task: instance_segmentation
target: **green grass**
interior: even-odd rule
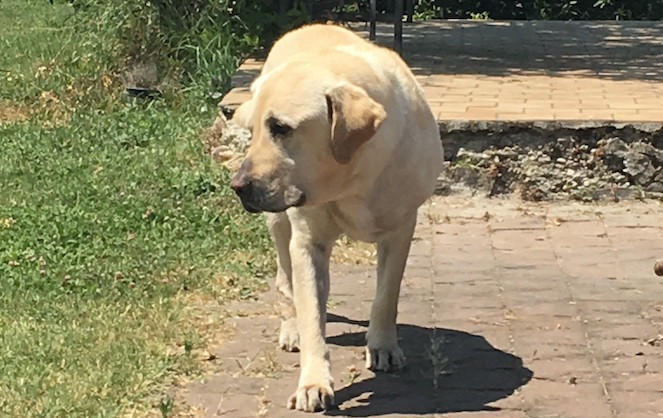
[[[269,242],[259,218],[242,212],[227,186],[228,173],[214,167],[199,140],[199,130],[207,118],[162,108],[127,106],[114,113],[76,112],[67,126],[46,129],[37,121],[1,125],[0,134],[3,151],[0,167],[0,278],[0,412],[13,416],[115,416],[120,409],[156,392],[178,368],[188,368],[186,355],[167,355],[166,347],[184,343],[185,333],[198,333],[181,314],[186,294],[204,293],[223,301],[220,276],[240,277],[233,290],[239,297],[248,297],[265,282],[251,278],[269,271]]]
[[[108,93],[119,86],[117,70],[120,46],[118,41],[108,34],[108,29],[104,27],[82,32],[82,24],[74,14],[73,8],[65,3],[52,5],[45,0],[2,0],[0,4],[0,100],[9,100],[19,104],[33,105],[39,103],[43,92],[51,92],[61,101],[70,106],[92,106],[99,108],[107,107],[114,102],[114,96]],[[108,26],[104,21],[100,20],[98,25]]]
[[[229,299],[253,297],[273,269],[271,246],[261,217],[244,213],[228,187],[229,173],[212,162],[199,135],[212,122],[214,114],[183,93],[166,100],[128,105],[110,90],[100,90],[86,101],[42,100],[45,91],[66,94],[70,86],[95,85],[113,65],[102,60],[106,52],[95,49],[93,33],[77,33],[64,23],[70,7],[41,1],[5,0],[0,1],[0,70],[0,130],[0,417],[116,417],[136,410],[136,415],[157,411],[164,392],[177,376],[201,373],[201,364],[194,353],[220,337],[213,332],[223,329],[223,313],[217,308]],[[2,108],[17,108],[24,120],[2,119]],[[34,76],[46,62],[50,70]]]

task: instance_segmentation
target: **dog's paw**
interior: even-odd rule
[[[296,392],[288,398],[287,407],[290,409],[294,409],[306,412],[316,412],[324,410],[331,410],[334,406],[334,392],[332,386],[332,381],[322,384],[318,384],[300,385]]]
[[[281,322],[280,332],[279,339],[279,347],[283,350],[289,352],[299,352],[299,333],[297,327],[296,318],[290,318]]]
[[[405,366],[405,356],[397,343],[387,347],[374,348],[366,347],[366,368],[373,371],[392,372],[400,370]]]

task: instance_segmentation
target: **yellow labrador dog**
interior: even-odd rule
[[[329,258],[335,239],[343,232],[353,239],[378,243],[378,282],[367,334],[366,366],[374,371],[388,371],[402,368],[405,360],[397,341],[396,322],[400,286],[416,222],[418,207],[432,195],[444,159],[438,126],[422,89],[405,63],[394,51],[371,44],[347,29],[330,25],[311,25],[287,33],[272,48],[260,75],[252,85],[252,99],[237,109],[234,120],[252,131],[252,141],[246,157],[231,184],[247,211],[267,213],[268,225],[278,253],[276,286],[289,302],[282,321],[279,344],[286,351],[300,351],[301,371],[298,388],[286,403],[290,409],[315,411],[332,407],[334,394],[329,352],[325,342],[326,303],[329,291]]]

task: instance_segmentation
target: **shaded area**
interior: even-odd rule
[[[403,56],[417,75],[442,74],[475,74],[492,76],[523,75],[573,76],[625,80],[663,81],[663,27],[654,22],[517,21],[434,20],[404,24]],[[389,47],[393,46],[393,26],[387,23],[379,23],[377,33],[377,43]],[[241,68],[233,80],[233,87],[248,84],[259,73],[255,67],[248,71]],[[363,22],[347,24],[367,37],[367,27]],[[261,54],[257,59],[264,59],[266,54]]]
[[[239,87],[247,87],[246,92],[249,92],[248,88],[254,79],[258,77],[261,69],[254,67],[248,68],[244,68],[240,66],[233,77],[231,85],[233,89]]]
[[[611,79],[632,79],[663,81],[663,27],[655,22],[504,21],[432,21],[411,23],[404,26],[403,56],[418,74],[443,74],[530,75],[534,74],[551,75],[599,76]],[[391,46],[393,42],[393,30],[388,24],[379,24],[377,40],[382,45]],[[359,24],[356,29],[364,29]]]
[[[496,410],[487,404],[507,397],[532,379],[532,371],[524,367],[520,358],[495,348],[482,337],[459,331],[441,328],[427,328],[414,325],[403,324],[398,326],[400,344],[407,358],[407,366],[402,372],[391,374],[380,373],[371,378],[355,382],[349,386],[336,391],[336,402],[342,409],[329,411],[327,415],[362,417],[392,414],[422,414],[453,412]],[[365,346],[365,331],[328,337],[327,343],[342,346]],[[354,321],[342,316],[328,314],[328,322],[340,322],[367,327],[368,321]],[[354,401],[360,404],[350,407],[343,405]]]

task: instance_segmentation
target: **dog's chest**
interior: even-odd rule
[[[385,232],[379,227],[373,214],[365,204],[360,200],[356,199],[352,199],[341,202],[343,203],[335,202],[328,204],[328,211],[333,220],[342,230],[346,235],[352,239],[367,242],[377,242]]]

